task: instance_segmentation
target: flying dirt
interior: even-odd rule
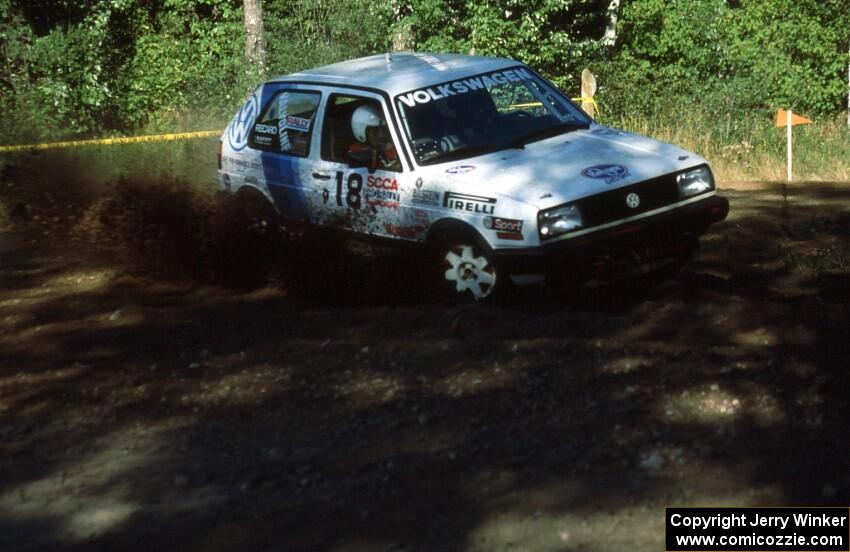
[[[664,507],[698,505],[840,505],[849,502],[847,368],[850,351],[850,187],[826,183],[722,185],[731,205],[730,217],[704,235],[701,249],[690,262],[619,279],[527,289],[495,305],[444,305],[428,297],[409,259],[376,255],[341,238],[319,240],[304,228],[272,228],[212,194],[177,180],[132,179],[95,185],[80,174],[37,182],[8,165],[0,183],[3,228],[0,234],[0,437],[0,547],[4,550],[176,549],[187,550],[659,550],[664,540]]]

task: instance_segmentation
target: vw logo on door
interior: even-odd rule
[[[258,98],[253,94],[245,103],[227,129],[227,136],[228,142],[232,150],[237,151],[241,151],[247,145],[248,137],[255,119],[258,116],[259,104]]]
[[[629,208],[633,209],[637,208],[640,204],[640,197],[635,193],[629,193],[626,197],[626,203]]]

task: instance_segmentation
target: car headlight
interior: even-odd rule
[[[577,206],[573,205],[567,205],[540,212],[538,216],[538,226],[540,234],[544,239],[569,232],[583,226],[581,214]]]
[[[704,166],[682,173],[677,176],[677,181],[679,193],[681,198],[687,198],[714,189],[714,183],[712,174],[709,168]]]

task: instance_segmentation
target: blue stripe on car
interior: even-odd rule
[[[269,191],[281,215],[298,218],[309,218],[310,210],[304,194],[303,182],[297,169],[298,162],[308,163],[309,159],[265,151],[261,151],[261,157],[264,175]],[[283,86],[265,85],[262,90],[261,103],[264,111],[269,101]]]

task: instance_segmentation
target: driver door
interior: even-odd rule
[[[357,92],[340,91],[329,95],[325,108],[322,124],[321,157],[311,175],[314,186],[321,189],[324,217],[323,224],[370,234],[383,235],[395,235],[399,233],[400,198],[403,185],[401,167],[371,169],[353,160],[349,152],[357,143],[352,129],[351,120],[354,110],[363,105],[371,105],[389,121],[388,114],[380,96]],[[398,152],[398,141],[393,139],[395,148]]]

